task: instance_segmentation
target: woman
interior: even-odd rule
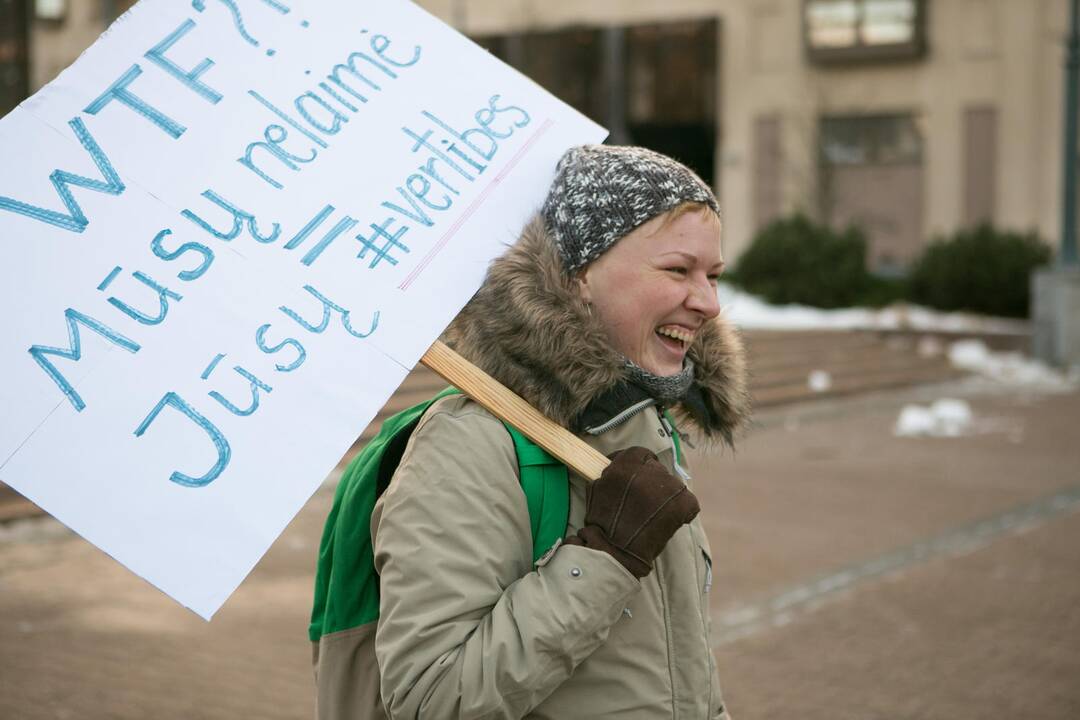
[[[458,395],[439,400],[420,420],[390,485],[371,515],[375,562],[381,581],[381,611],[375,638],[383,704],[391,718],[725,718],[709,642],[710,549],[700,525],[687,471],[675,461],[673,430],[662,410],[675,409],[681,433],[729,441],[747,413],[742,348],[735,332],[720,320],[715,284],[722,269],[718,208],[713,193],[692,171],[667,157],[639,148],[594,146],[572,149],[564,157],[540,217],[527,227],[518,243],[493,264],[483,286],[446,333],[456,350],[614,461],[594,486],[571,474],[567,538],[533,565],[530,520],[519,482],[514,446],[502,423],[469,399]]]

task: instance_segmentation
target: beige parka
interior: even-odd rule
[[[584,547],[558,545],[533,566],[530,518],[520,485],[513,441],[501,422],[468,398],[453,395],[431,406],[414,432],[389,487],[374,508],[371,529],[381,588],[380,618],[375,632],[326,638],[315,654],[321,718],[370,717],[374,674],[386,713],[392,718],[726,718],[709,641],[708,599],[712,583],[711,550],[697,519],[677,532],[656,560],[654,572],[639,581],[608,554]],[[608,345],[603,329],[577,298],[541,222],[532,223],[512,250],[494,263],[481,290],[448,330],[446,338],[457,350],[604,454],[638,444],[652,450],[669,470],[694,484],[685,468],[676,467],[671,428],[654,401],[624,381],[621,357]],[[743,350],[736,332],[717,317],[692,345],[696,382],[688,402],[674,409],[681,431],[704,443],[731,438],[748,414]],[[581,528],[585,511],[585,480],[571,473],[567,536]],[[369,661],[373,644],[378,668]]]

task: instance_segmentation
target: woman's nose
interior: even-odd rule
[[[716,287],[708,278],[704,278],[694,282],[689,292],[686,302],[687,308],[702,314],[707,320],[719,315],[720,307]]]

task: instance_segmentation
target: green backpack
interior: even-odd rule
[[[454,388],[448,388],[433,398],[402,411],[386,420],[378,433],[349,464],[342,476],[321,539],[316,575],[313,611],[309,631],[310,640],[317,643],[323,636],[360,626],[377,620],[379,615],[379,577],[375,571],[370,532],[370,518],[377,499],[387,487],[400,461],[409,438],[426,409],[441,397],[461,392]],[[567,467],[509,425],[504,423],[514,441],[522,488],[526,498],[532,529],[534,563],[564,535],[569,513],[569,488]]]

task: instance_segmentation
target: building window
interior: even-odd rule
[[[824,162],[829,165],[876,165],[920,162],[922,142],[915,119],[911,114],[900,115],[824,117],[821,122],[821,148]]]
[[[893,275],[900,273],[917,257],[923,246],[923,202],[924,192],[923,147],[918,115],[909,113],[865,116],[825,116],[820,120],[820,142],[821,162],[818,181],[821,216],[831,225],[838,228],[854,225],[864,232],[868,240],[867,257],[869,269],[880,274]]]
[[[36,20],[58,23],[62,23],[66,19],[68,12],[68,5],[67,0],[35,0],[34,5]]]
[[[809,59],[813,62],[844,64],[919,58],[925,54],[925,0],[804,0],[804,39]]]

